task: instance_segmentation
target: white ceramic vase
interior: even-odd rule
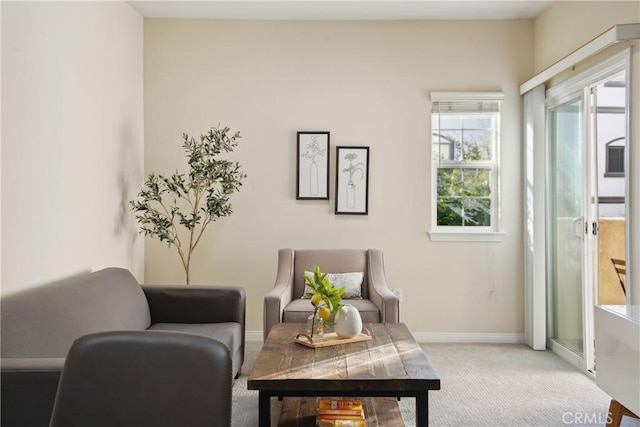
[[[362,330],[362,320],[359,311],[354,306],[347,304],[340,308],[336,314],[334,329],[337,335],[342,338],[352,338],[358,336]]]

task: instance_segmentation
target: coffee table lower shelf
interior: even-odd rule
[[[398,403],[397,398],[393,397],[366,397],[361,399],[363,400],[363,406],[367,423],[367,427],[383,427],[388,426],[401,427],[405,426]],[[317,397],[285,397],[282,402],[282,406],[279,420],[278,427],[315,427],[315,421]]]

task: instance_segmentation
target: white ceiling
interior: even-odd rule
[[[486,1],[482,0],[367,0],[290,0],[286,1],[262,0],[210,0],[204,1],[172,0],[150,1],[143,0],[128,2],[145,17],[168,18],[235,19],[262,20],[398,20],[493,19],[527,19],[536,17],[546,9],[555,0],[531,0],[527,1],[515,0]]]

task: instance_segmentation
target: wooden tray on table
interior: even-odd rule
[[[335,332],[324,333],[322,341],[314,341],[306,334],[299,334],[295,337],[294,341],[299,344],[312,348],[319,348],[332,346],[336,345],[352,343],[371,340],[372,338],[370,334],[368,334],[369,331],[365,329],[366,333],[362,333],[356,337],[350,338],[339,338]]]

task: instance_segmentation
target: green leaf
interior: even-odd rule
[[[319,266],[316,265],[311,276],[304,275],[305,284],[321,295],[324,305],[333,313],[337,312],[342,304],[342,295],[345,289],[344,287],[337,288],[331,283],[326,274],[321,272]],[[312,296],[312,292],[307,295]]]
[[[179,233],[180,228],[190,231],[203,226],[215,219],[229,215],[233,212],[229,198],[240,189],[242,182],[247,176],[241,169],[239,162],[233,162],[221,157],[222,153],[232,152],[240,136],[238,131],[230,137],[230,128],[217,126],[211,128],[197,139],[185,133],[182,134],[182,146],[185,152],[189,169],[185,174],[178,171],[168,177],[154,173],[149,173],[137,199],[128,202],[140,227],[140,233],[158,239],[171,245],[180,246]],[[190,241],[188,247],[190,252],[184,256],[190,257],[194,242]],[[190,232],[191,239],[199,234]]]

